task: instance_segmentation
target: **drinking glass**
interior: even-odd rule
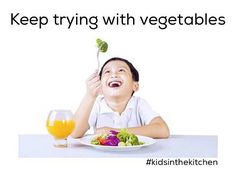
[[[73,117],[73,113],[69,110],[51,110],[48,116],[46,125],[49,133],[53,136],[54,140],[54,146],[57,147],[67,147],[67,138],[72,132],[75,126],[75,123]]]

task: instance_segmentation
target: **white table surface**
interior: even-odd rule
[[[83,145],[79,143],[77,139],[68,138],[69,147],[65,148],[57,148],[53,146],[52,142],[52,137],[48,135],[19,135],[18,148],[18,153],[19,157],[33,158],[58,157],[89,158],[94,158],[98,157],[102,158],[119,157],[125,157],[129,158],[138,157],[149,157],[156,158],[175,157],[195,158],[199,157],[210,158],[216,158],[218,151],[218,137],[211,135],[173,135],[166,139],[157,139],[156,143],[150,146],[141,148],[138,150],[125,152],[109,151],[104,151],[88,146]]]

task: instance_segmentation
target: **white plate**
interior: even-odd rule
[[[91,144],[91,140],[98,135],[89,135],[87,136],[86,136],[82,138],[78,139],[80,143],[84,145],[93,147],[97,149],[109,151],[130,151],[139,149],[143,147],[149,146],[155,143],[156,141],[156,140],[149,137],[137,135],[138,138],[140,142],[144,142],[144,144],[143,145],[129,146],[109,146],[97,145]]]

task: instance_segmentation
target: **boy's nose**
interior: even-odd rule
[[[114,72],[111,74],[111,78],[117,78],[117,74],[118,73]]]

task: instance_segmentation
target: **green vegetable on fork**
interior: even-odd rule
[[[97,68],[99,72],[100,66],[99,53],[101,52],[105,53],[107,51],[108,47],[108,46],[107,42],[104,41],[98,38],[97,40],[96,38],[96,43],[98,48],[97,55],[98,68]]]

